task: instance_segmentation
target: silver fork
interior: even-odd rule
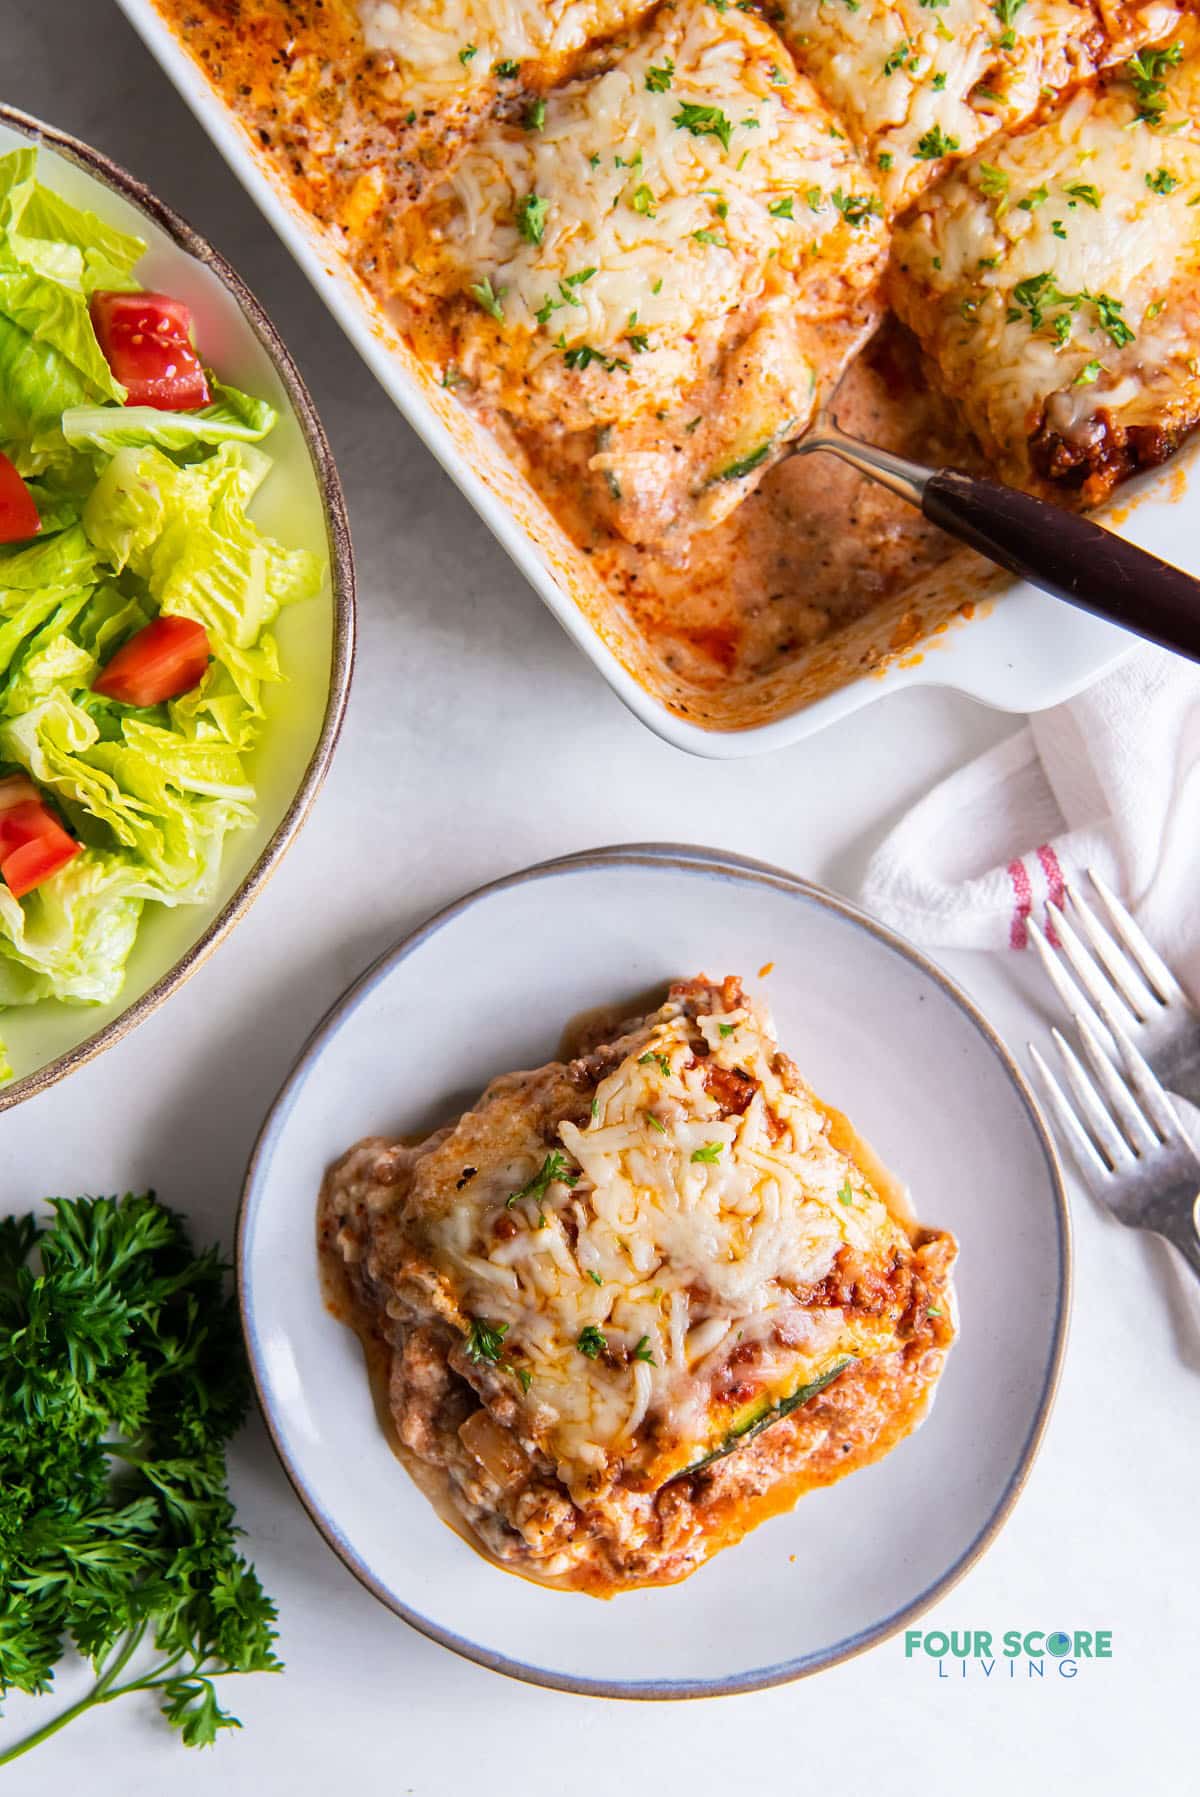
[[[1082,1051],[1095,1082],[1060,1029],[1051,1031],[1075,1102],[1074,1107],[1034,1044],[1028,1044],[1030,1057],[1057,1123],[1087,1184],[1124,1225],[1151,1230],[1172,1243],[1200,1278],[1200,1160],[1184,1134],[1170,1098],[1122,1020],[1114,996],[1099,977],[1071,926],[1056,918],[1055,927],[1067,957],[1093,999],[1116,1050],[1120,1072],[1101,1043],[1098,1016],[1075,987],[1037,925],[1030,926],[1044,965],[1072,1016]],[[1137,992],[1133,971],[1075,891],[1067,888],[1093,948],[1114,981],[1146,1038],[1164,1062],[1190,1077],[1197,1056],[1184,1031],[1200,1034],[1200,1024],[1180,988],[1137,926],[1094,872],[1092,879],[1111,917],[1154,985],[1158,1014]]]
[[[1122,1027],[1166,1088],[1200,1106],[1200,1016],[1157,951],[1100,875],[1089,869],[1089,877],[1113,930],[1111,935],[1072,882],[1063,889],[1082,932],[1076,930],[1065,912],[1055,912],[1055,928],[1063,953],[1057,955],[1036,922],[1030,918],[1026,927],[1047,974],[1069,1012],[1083,1014],[1096,1030],[1101,1021],[1115,1041],[1115,1030]],[[1064,964],[1064,959],[1076,977],[1073,981]]]

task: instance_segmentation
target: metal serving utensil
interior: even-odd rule
[[[919,509],[926,518],[1011,573],[1062,599],[1194,660],[1200,660],[1200,580],[1114,534],[1092,520],[1005,485],[948,468],[933,469],[853,437],[841,430],[831,412],[822,408],[809,431],[790,447],[790,455],[830,452]]]

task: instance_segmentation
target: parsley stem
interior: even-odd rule
[[[123,1693],[128,1687],[111,1688],[113,1679],[123,1670],[143,1638],[146,1625],[142,1624],[130,1631],[114,1658],[101,1670],[93,1688],[71,1706],[43,1726],[0,1754],[0,1766],[8,1764],[53,1736],[77,1717]]]

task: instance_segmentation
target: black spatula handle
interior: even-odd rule
[[[929,520],[1016,575],[1058,597],[1192,659],[1200,661],[1200,580],[1138,547],[1083,516],[1065,510],[1016,489],[943,468],[925,482],[921,508]]]

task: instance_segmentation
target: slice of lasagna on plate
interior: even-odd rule
[[[351,1316],[380,1375],[397,1449],[427,1494],[490,1556],[513,1571],[597,1595],[678,1580],[768,1517],[888,1451],[923,1418],[953,1338],[952,1236],[917,1228],[896,1189],[843,1118],[813,1095],[779,1046],[768,1018],[731,977],[718,986],[702,978],[678,985],[657,1012],[627,1022],[571,1059],[497,1079],[456,1123],[413,1145],[374,1138],[358,1144],[328,1173],[321,1196],[319,1236],[325,1262],[345,1275]]]
[[[895,308],[918,337],[992,463],[1014,484],[1078,489],[1085,504],[1098,503],[1127,473],[1166,459],[1200,416],[1200,30],[1192,20],[1163,44],[1142,50],[1098,87],[1079,93],[1046,123],[995,144],[954,171],[897,229],[890,281]]]
[[[757,16],[690,1],[661,9],[629,39],[598,52],[591,72],[555,89],[517,116],[494,115],[395,233],[392,279],[408,306],[417,345],[450,382],[538,440],[540,454],[596,484],[611,523],[633,542],[665,542],[716,522],[740,500],[786,442],[802,430],[874,323],[887,239],[876,184],[807,79],[798,74],[780,38]]]

